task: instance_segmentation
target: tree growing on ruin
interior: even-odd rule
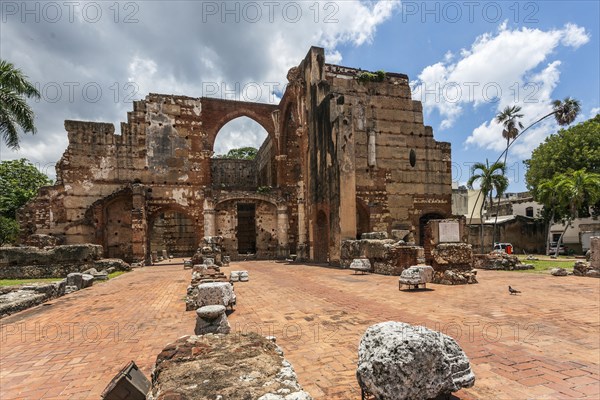
[[[4,60],[0,60],[0,133],[5,143],[9,148],[18,149],[20,139],[19,132],[36,134],[36,129],[34,123],[34,113],[26,101],[27,98],[40,98],[38,90],[28,80],[21,70],[17,69],[14,65]]]
[[[230,149],[227,154],[223,155],[218,155],[214,158],[230,159],[253,160],[256,156],[258,152],[258,149],[251,147],[243,147],[239,148]]]

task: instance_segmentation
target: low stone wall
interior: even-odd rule
[[[441,243],[434,247],[431,252],[431,258],[429,261],[434,269],[433,283],[450,285],[479,283],[476,278],[477,272],[473,269],[474,261],[472,247],[470,244],[462,243]]]
[[[341,253],[341,267],[348,268],[354,259],[367,258],[373,267],[373,272],[379,274],[400,276],[403,270],[424,261],[424,252],[423,247],[408,245],[403,242],[390,239],[362,239],[360,240],[346,240],[342,242]]]
[[[47,301],[65,295],[66,280],[62,280],[58,282],[46,284],[34,284],[28,285],[0,287],[0,318],[1,318],[40,304]]]
[[[82,245],[65,245],[42,249],[35,247],[4,247],[0,248],[0,279],[29,279],[59,277],[66,277],[69,273],[76,272],[80,272],[95,267],[95,261],[101,259],[103,252],[103,247],[99,245],[84,244]]]
[[[530,264],[522,264],[516,255],[510,255],[503,253],[492,253],[490,254],[474,254],[474,267],[478,269],[495,270],[523,270],[534,269],[534,266]]]
[[[166,346],[158,356],[152,374],[152,388],[147,398],[151,400],[184,399],[242,399],[275,400],[279,399],[312,400],[311,396],[301,388],[291,364],[284,359],[282,351],[275,343],[255,333],[247,334],[210,334],[202,336],[185,336]]]

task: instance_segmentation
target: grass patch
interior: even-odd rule
[[[129,271],[114,271],[108,275],[108,278],[111,279],[119,276],[124,274],[128,272]]]
[[[0,286],[11,286],[27,284],[40,283],[48,283],[57,282],[63,279],[61,278],[39,278],[35,279],[4,279],[0,280]]]
[[[551,259],[529,260],[526,259],[526,256],[519,256],[519,258],[523,264],[532,264],[535,268],[532,270],[523,270],[517,272],[541,273],[545,273],[554,268],[559,267],[567,269],[572,269],[575,261],[571,258],[567,258],[561,259],[560,257],[557,259]]]

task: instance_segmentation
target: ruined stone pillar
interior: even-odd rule
[[[146,191],[144,186],[135,183],[132,188],[133,193],[132,198],[133,207],[131,213],[132,241],[132,260],[135,262],[143,262],[147,257],[147,227],[146,204]]]
[[[216,210],[212,209],[204,209],[203,214],[204,212],[204,235],[205,237],[210,236],[216,236]]]
[[[368,130],[368,166],[371,167],[376,167],[376,132],[372,130]]]
[[[287,207],[284,205],[280,205],[277,209],[277,237],[278,241],[277,258],[286,258],[289,254],[288,231],[289,228]]]

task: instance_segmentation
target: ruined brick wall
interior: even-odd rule
[[[135,103],[117,135],[113,124],[73,121],[64,122],[70,144],[57,166],[57,184],[45,190],[18,215],[25,233],[51,233],[64,237],[64,243],[90,242],[103,245],[107,254],[133,261],[149,256],[152,247],[167,246],[155,237],[164,236],[167,230],[154,222],[163,214],[173,212],[181,215],[186,227],[174,241],[214,235],[220,230],[230,251],[237,251],[234,232],[238,225],[232,204],[243,199],[256,203],[257,249],[267,258],[277,246],[278,256],[291,251],[303,259],[334,263],[340,260],[341,242],[367,230],[388,231],[395,229],[413,230],[418,239],[421,227],[428,218],[449,216],[450,212],[450,144],[435,141],[430,127],[424,126],[421,103],[411,99],[407,76],[390,72],[382,82],[358,82],[359,70],[325,64],[324,49],[312,47],[303,61],[288,72],[288,84],[279,106],[228,100],[153,94]],[[268,137],[253,164],[212,159],[215,137],[226,123],[240,116],[250,117],[266,129]],[[243,191],[228,205],[215,198],[215,191]],[[272,186],[277,198],[262,198],[257,186]]]
[[[271,259],[275,257],[277,248],[277,239],[276,235],[277,227],[277,210],[275,205],[263,201],[250,199],[235,200],[222,202],[217,207],[217,235],[223,237],[222,249],[224,255],[229,255],[232,260],[244,259],[244,254],[238,254],[238,231],[240,227],[238,225],[238,204],[253,204],[255,207],[255,228],[256,232],[255,245],[256,252],[255,257],[261,259]]]
[[[257,166],[255,161],[251,160],[217,159],[211,159],[211,170],[212,184],[213,188],[223,189],[244,190],[254,191],[258,187],[257,171]]]
[[[184,214],[170,211],[159,214],[150,224],[150,246],[152,250],[161,253],[163,249],[170,255],[177,257],[191,257],[197,249],[200,241],[197,235],[195,221]]]
[[[352,122],[353,145],[355,150],[353,166],[356,172],[356,195],[368,208],[371,230],[391,233],[391,229],[412,229],[419,238],[420,217],[433,212],[443,216],[451,215],[451,151],[449,143],[438,142],[434,139],[431,127],[423,125],[422,103],[412,100],[407,75],[388,73],[382,82],[359,82],[354,78],[362,72],[351,68],[329,65],[325,69],[333,91],[344,95],[344,118]]]

